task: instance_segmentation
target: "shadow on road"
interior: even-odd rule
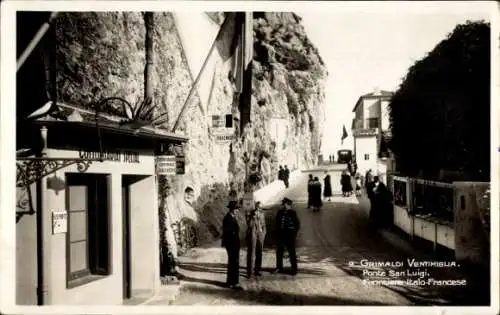
[[[190,291],[193,293],[205,295],[220,296],[221,298],[238,300],[249,304],[260,305],[345,305],[368,305],[372,306],[381,305],[391,305],[389,304],[385,304],[378,301],[372,301],[335,297],[336,296],[314,295],[293,294],[286,292],[280,292],[268,290],[251,290],[243,291],[221,290],[217,288],[209,287],[189,287],[180,289]]]
[[[217,274],[226,274],[227,268],[227,264],[223,263],[207,263],[198,262],[194,263],[183,263],[179,264],[179,268],[184,271],[197,272]],[[299,272],[302,275],[312,275],[321,276],[326,275],[325,271],[320,268],[300,268]],[[270,273],[275,269],[271,267],[265,267],[261,269],[263,273]],[[243,262],[243,265],[240,265],[240,274],[245,276],[246,272],[246,268]],[[291,273],[290,268],[284,268],[284,274]]]

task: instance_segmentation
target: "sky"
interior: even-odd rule
[[[325,91],[325,107],[326,119],[321,151],[326,156],[342,148],[353,149],[353,139],[351,135],[352,110],[360,95],[373,92],[376,87],[382,90],[396,91],[410,66],[424,57],[458,25],[469,20],[481,20],[490,21],[490,7],[479,4],[467,7],[455,5],[451,2],[442,4],[442,8],[427,10],[425,8],[418,10],[381,9],[374,6],[367,6],[360,10],[337,10],[333,9],[308,11],[295,11],[296,14],[302,17],[302,24],[311,42],[317,47],[329,73]],[[345,125],[349,135],[341,147],[342,125]]]

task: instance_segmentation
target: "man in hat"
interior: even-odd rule
[[[282,202],[283,207],[278,212],[276,216],[277,251],[276,256],[277,261],[276,268],[273,273],[283,273],[283,258],[285,247],[289,254],[291,266],[291,272],[294,276],[297,272],[296,242],[297,234],[300,228],[300,222],[297,215],[292,206],[293,202],[288,198],[285,197]]]
[[[262,264],[262,256],[264,241],[266,233],[266,227],[265,216],[262,210],[261,203],[257,201],[253,210],[248,213],[247,218],[247,231],[246,235],[247,247],[247,277],[251,278],[253,270],[255,276],[261,276],[260,272]]]
[[[231,200],[227,206],[229,210],[223,219],[222,246],[226,249],[228,256],[227,279],[226,283],[231,289],[242,290],[242,288],[239,284],[239,254],[240,250],[239,225],[236,216],[238,211],[239,205],[237,201]]]

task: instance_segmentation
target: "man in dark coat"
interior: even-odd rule
[[[260,272],[262,264],[262,255],[265,237],[267,232],[264,212],[262,210],[261,203],[257,201],[253,210],[248,213],[247,218],[247,230],[246,234],[247,248],[247,277],[251,279],[252,273],[256,276],[261,276]]]
[[[286,164],[284,167],[284,179],[285,187],[287,188],[289,187],[289,183],[290,171],[287,166]]]
[[[288,198],[284,198],[282,202],[283,208],[279,210],[276,216],[277,251],[276,256],[277,261],[276,268],[273,273],[283,273],[283,258],[285,247],[289,254],[291,265],[291,272],[293,275],[297,274],[296,240],[297,235],[300,228],[300,222],[296,213],[292,207],[293,202]]]
[[[308,185],[308,208],[309,210],[312,206],[313,202],[313,187],[314,179],[312,174],[309,174]]]
[[[239,256],[240,250],[239,225],[236,216],[238,211],[239,205],[237,201],[231,200],[228,205],[229,210],[223,219],[222,246],[226,249],[228,256],[227,279],[226,283],[231,289],[242,290],[242,288],[239,284]]]
[[[325,173],[327,174],[324,179],[324,190],[323,195],[326,200],[328,197],[328,201],[330,201],[332,196],[332,191],[330,175],[326,172]]]
[[[372,184],[370,184],[371,196],[371,200],[370,219],[376,228],[385,227],[390,227],[392,224],[392,212],[393,210],[391,206],[392,196],[390,191],[385,184],[380,181],[378,176],[375,176]]]
[[[282,181],[285,185],[286,187],[285,180],[285,172],[282,166],[280,164],[278,174],[278,179]]]

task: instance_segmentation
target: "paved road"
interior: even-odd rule
[[[244,277],[246,256],[245,249],[241,250],[241,284],[245,288],[245,292],[236,292],[223,287],[225,281],[226,255],[219,242],[205,248],[195,248],[182,258],[181,274],[183,278],[180,292],[173,304],[180,305],[341,305],[431,305],[466,304],[466,297],[471,298],[463,287],[437,286],[427,285],[427,278],[442,279],[463,279],[455,268],[408,268],[408,260],[429,261],[430,257],[411,248],[408,244],[391,234],[372,231],[367,226],[368,205],[365,198],[335,196],[331,202],[326,202],[322,211],[317,213],[310,212],[305,208],[307,173],[303,173],[286,192],[277,197],[281,198],[285,195],[296,201],[296,209],[302,224],[298,237],[299,274],[295,276],[289,275],[273,275],[268,272],[275,267],[275,252],[273,246],[273,231],[269,232],[266,248],[263,259],[264,274],[261,278],[249,280]],[[414,286],[406,284],[407,279],[418,280],[418,275],[408,276],[408,270],[413,272],[424,271],[429,272],[422,279],[426,285]],[[363,259],[367,262],[387,262],[395,264],[400,261],[403,267],[360,266]],[[368,281],[399,280],[406,283],[382,284]],[[339,171],[331,171],[332,180],[339,180]],[[273,216],[276,206],[269,210],[269,217]],[[313,173],[324,178],[324,171]],[[389,276],[391,270],[401,274]],[[289,261],[285,257],[285,268]]]

